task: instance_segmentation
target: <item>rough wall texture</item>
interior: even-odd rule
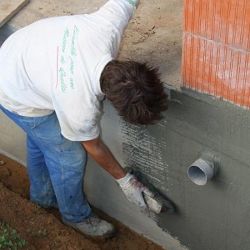
[[[192,250],[233,250],[237,249],[246,250],[250,248],[249,234],[250,225],[244,221],[250,216],[250,186],[249,182],[250,166],[249,146],[250,142],[250,113],[233,105],[203,97],[199,94],[197,99],[181,93],[173,93],[169,111],[165,114],[167,118],[157,125],[141,128],[122,123],[121,135],[122,145],[124,164],[133,166],[140,170],[146,178],[162,192],[175,202],[178,208],[178,214],[160,216],[160,227],[169,232]],[[187,178],[187,167],[204,152],[213,152],[219,161],[220,168],[217,177],[205,186],[201,187],[194,184]]]
[[[247,0],[213,0],[209,1],[205,0],[185,0],[184,48],[183,63],[183,80],[186,87],[213,95],[230,101],[245,107],[250,107],[250,18],[249,14],[250,10],[250,2]]]

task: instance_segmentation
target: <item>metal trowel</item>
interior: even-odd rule
[[[128,172],[129,172],[135,176],[142,183],[148,188],[148,191],[143,192],[145,201],[149,209],[149,213],[150,212],[153,212],[156,216],[162,213],[174,213],[176,210],[174,203],[170,201],[167,197],[161,194],[142,174],[139,170],[132,168],[126,168]],[[150,217],[152,217],[152,213],[150,215]]]
[[[161,196],[159,193],[155,193],[155,192],[150,191],[148,192],[144,192],[144,198],[150,211],[154,212],[155,214],[166,213],[174,213],[175,211],[175,207],[173,203],[165,197]]]

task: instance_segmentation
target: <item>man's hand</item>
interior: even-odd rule
[[[149,208],[148,207],[144,199],[144,195],[150,193],[150,191],[141,183],[136,179],[136,177],[129,173],[124,177],[122,178],[117,180],[117,181],[126,197],[129,201],[140,207],[141,210],[145,211]]]

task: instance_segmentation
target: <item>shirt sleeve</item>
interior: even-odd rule
[[[132,17],[137,5],[140,0],[109,0],[106,4],[102,6],[99,10],[91,14],[94,20],[98,23],[98,27],[99,31],[103,33],[103,40],[109,40],[110,44],[109,48],[111,53],[114,58],[117,56],[119,49],[120,44],[124,31]]]

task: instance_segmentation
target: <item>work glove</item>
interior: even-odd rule
[[[153,195],[142,183],[137,180],[135,176],[129,173],[127,173],[125,177],[122,178],[117,180],[117,181],[126,197],[130,202],[138,206],[143,212],[147,212],[148,210],[148,206],[145,199],[145,196],[149,196]]]

